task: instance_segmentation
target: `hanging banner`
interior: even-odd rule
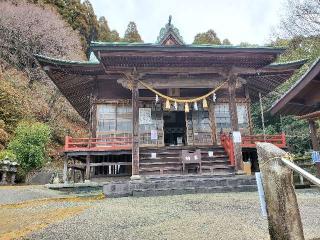
[[[151,108],[139,108],[139,124],[151,124],[152,122],[151,112]]]
[[[312,155],[311,153],[313,163],[320,163],[320,152],[318,151],[312,151]]]

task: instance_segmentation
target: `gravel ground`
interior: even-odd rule
[[[9,204],[16,203],[28,200],[47,198],[58,197],[63,196],[63,194],[59,192],[47,189],[45,186],[37,185],[28,186],[30,185],[26,186],[0,186],[0,204]]]
[[[206,194],[175,196],[140,198],[107,199],[92,203],[89,208],[81,213],[63,221],[52,225],[45,229],[31,235],[29,239],[152,239],[255,239],[268,239],[267,221],[261,217],[257,193],[225,193],[223,194]],[[299,191],[298,196],[304,227],[306,239],[312,239],[320,237],[320,231],[319,227],[320,221],[320,196],[319,191]]]
[[[261,217],[258,196],[256,192],[238,193],[204,194],[158,197],[105,199],[101,200],[89,199],[67,199],[55,201],[41,201],[37,204],[33,203],[13,209],[0,209],[0,215],[3,220],[14,215],[19,221],[19,227],[7,224],[7,228],[11,226],[11,232],[0,227],[0,239],[8,239],[13,236],[28,239],[124,239],[228,239],[268,239],[267,220]],[[316,190],[298,190],[298,198],[306,239],[315,239],[320,237],[320,192]],[[34,220],[31,226],[30,219]],[[25,219],[25,215],[30,217]]]

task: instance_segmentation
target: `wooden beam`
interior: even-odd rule
[[[102,162],[100,163],[91,163],[90,165],[91,167],[104,166],[113,166],[117,165],[126,166],[131,166],[132,164],[132,162]]]
[[[320,119],[320,111],[317,111],[307,114],[297,117],[299,119],[314,119],[312,120]]]

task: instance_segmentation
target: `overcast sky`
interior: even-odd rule
[[[180,33],[186,43],[192,43],[195,35],[200,32],[204,32],[210,29],[214,29],[220,39],[228,38],[235,45],[241,42],[248,42],[263,45],[269,41],[272,28],[278,24],[284,0],[90,0],[98,17],[103,16],[107,18],[110,29],[116,29],[122,37],[129,21],[133,21],[137,23],[138,30],[145,43],[155,43],[160,30],[167,22],[170,14],[172,15],[172,24],[180,30]]]

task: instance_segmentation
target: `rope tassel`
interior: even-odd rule
[[[185,103],[185,112],[188,113],[189,111],[189,107],[188,103]]]
[[[198,108],[197,102],[194,102],[194,110],[196,110],[197,112]]]
[[[170,110],[170,103],[168,99],[166,100],[165,109]]]
[[[175,111],[176,110],[178,110],[178,106],[176,101],[174,104]]]
[[[208,108],[208,104],[206,98],[204,98],[203,101],[203,106],[204,110],[206,108]]]

